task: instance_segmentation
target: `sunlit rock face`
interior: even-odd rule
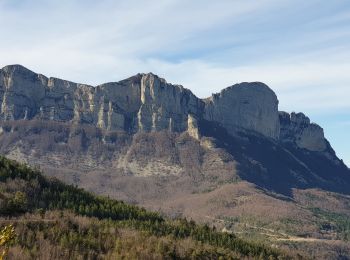
[[[42,75],[34,73],[19,65],[14,65],[3,68],[0,75],[0,95],[1,107],[0,116],[2,120],[38,119],[62,121],[71,121],[77,123],[91,124],[100,128],[112,130],[123,130],[136,114],[141,104],[140,97],[140,75],[131,78],[117,83],[109,83],[94,87],[87,85],[75,83],[55,78],[47,78]]]
[[[168,84],[164,79],[152,74],[139,74],[123,81],[103,84],[96,87],[71,82],[54,78],[47,78],[43,75],[37,74],[19,65],[15,65],[2,68],[0,78],[0,92],[1,110],[0,115],[2,120],[39,119],[63,121],[71,121],[77,123],[91,124],[99,128],[110,130],[149,131],[156,131],[166,129],[173,131],[187,131],[188,114],[200,114],[203,108],[203,102],[186,89],[181,86]]]
[[[29,120],[34,118],[61,121],[69,121],[74,119],[76,115],[75,113],[78,109],[79,104],[83,107],[89,102],[88,93],[94,91],[92,87],[54,78],[47,78],[43,75],[37,74],[19,65],[14,65],[3,68],[0,75],[1,95],[1,110],[0,115],[2,120],[12,120],[27,119]]]
[[[187,130],[188,114],[194,114],[198,115],[202,112],[203,105],[202,101],[192,94],[192,92],[178,85],[173,85],[169,84],[164,80],[150,73],[143,76],[141,80],[141,106],[138,113],[138,129],[145,131],[156,131],[164,129],[168,129],[172,131],[183,131]]]
[[[44,98],[46,94],[42,84],[47,82],[47,78],[38,75],[20,66],[7,66],[2,69],[0,75],[0,87],[1,115],[1,120],[14,120],[32,117],[39,112],[40,108],[39,102]]]
[[[187,131],[193,138],[200,139],[201,124],[202,120],[216,123],[227,130],[229,134],[234,135],[240,132],[256,133],[280,142],[294,142],[298,147],[314,151],[323,151],[327,147],[322,128],[311,122],[305,115],[292,113],[278,112],[278,101],[274,92],[265,84],[258,82],[236,84],[223,90],[207,99],[199,99],[189,90],[179,85],[173,85],[168,83],[163,79],[151,73],[145,74],[138,74],[123,81],[107,83],[95,87],[54,78],[49,78],[31,71],[20,65],[10,65],[0,70],[0,120],[4,121],[15,120],[29,120],[33,119],[69,122],[73,124],[86,124],[109,131],[119,130],[131,133],[167,130],[177,132]]]
[[[278,101],[276,95],[269,87],[262,83],[258,82],[246,83],[237,84],[223,90],[219,94],[215,94],[207,100],[205,110],[205,118],[211,121],[215,121],[219,123],[231,133],[233,134],[237,131],[247,130],[256,132],[268,137],[275,139],[278,139],[280,130],[278,114]]]
[[[189,114],[188,117],[187,131],[190,136],[198,140],[200,139],[200,133],[198,121],[193,115]]]
[[[302,113],[294,113],[289,114],[285,112],[280,112],[280,116],[279,114],[281,125],[280,140],[283,142],[294,142],[298,147],[306,149],[312,151],[323,151],[327,148],[327,144],[324,135],[323,129],[319,125],[312,123],[310,123],[310,119]]]

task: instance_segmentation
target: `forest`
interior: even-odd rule
[[[233,234],[218,231],[208,225],[198,224],[191,220],[181,219],[170,219],[157,212],[152,212],[140,207],[105,197],[97,196],[73,186],[64,184],[56,179],[44,177],[39,170],[32,169],[24,165],[0,156],[0,224],[3,229],[12,225],[14,229],[14,239],[2,248],[8,259],[136,259],[285,259],[303,258],[301,255],[290,252],[285,252],[271,246],[238,238]]]

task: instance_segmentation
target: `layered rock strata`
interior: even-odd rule
[[[322,128],[315,124],[310,124],[310,120],[302,114],[278,112],[278,100],[274,92],[265,84],[258,82],[237,84],[227,88],[207,99],[199,99],[189,90],[179,85],[172,85],[152,73],[144,74],[138,74],[125,80],[99,85],[95,87],[54,78],[49,78],[31,71],[20,65],[10,65],[0,70],[0,120],[4,121],[13,120],[26,120],[37,119],[70,122],[77,124],[88,124],[106,130],[120,130],[134,133],[140,131],[155,131],[166,130],[178,132],[188,131],[193,138],[200,139],[201,120],[214,122],[226,129],[229,134],[234,135],[238,132],[246,131],[259,134],[275,140],[293,142],[299,147],[314,151],[323,151],[326,147],[326,141],[324,137]]]
[[[215,94],[210,98],[206,100],[205,113],[205,118],[210,121],[214,121],[218,122],[226,128],[231,134],[239,130],[249,130],[257,132],[265,136],[275,139],[279,139],[279,129],[280,131],[278,112],[278,102],[277,97],[273,91],[269,87],[264,84],[259,82],[247,83],[236,84],[223,90],[218,94]]]
[[[314,123],[310,123],[310,119],[302,113],[290,113],[292,114],[280,111],[279,115],[281,127],[280,136],[280,140],[283,142],[290,142],[295,143],[298,147],[306,149],[312,151],[324,151],[327,147],[327,143],[324,137],[324,133],[322,128],[318,125]]]

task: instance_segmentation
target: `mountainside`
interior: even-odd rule
[[[139,74],[128,79],[114,83],[107,83],[94,87],[53,78],[47,78],[41,74],[37,74],[19,65],[5,66],[1,71],[0,78],[1,86],[1,117],[2,121],[40,119],[91,125],[106,130],[120,130],[129,132],[166,130],[178,132],[187,131],[197,126],[200,121],[204,120],[217,123],[227,130],[229,134],[234,135],[239,131],[249,131],[259,133],[275,140],[290,141],[295,142],[297,146],[313,151],[325,151],[327,147],[321,128],[311,123],[304,115],[283,113],[279,115],[277,98],[273,91],[266,85],[258,82],[237,84],[227,88],[209,98],[203,100],[198,98],[182,86],[169,84],[164,80],[153,74]]]
[[[244,257],[248,259],[259,257],[273,259],[290,259],[301,255],[287,253],[261,244],[244,241],[231,234],[218,232],[206,226],[197,225],[192,221],[182,219],[172,220],[166,219],[154,212],[149,212],[141,208],[103,197],[97,197],[80,189],[64,184],[55,179],[48,179],[24,165],[0,157],[0,224],[9,223],[14,227],[14,238],[8,246],[8,259],[15,259],[146,259],[240,259]]]
[[[119,82],[103,84],[95,87],[43,76],[18,65],[3,67],[0,73],[0,152],[8,157],[41,168],[45,174],[79,186],[94,192],[161,211],[171,216],[184,216],[260,240],[270,239],[274,243],[302,250],[315,257],[340,256],[348,254],[346,242],[349,238],[350,228],[346,221],[350,216],[350,171],[336,155],[330,144],[325,138],[321,127],[313,123],[302,113],[289,113],[278,111],[278,101],[274,92],[266,85],[258,82],[236,84],[206,99],[199,99],[188,90],[178,85],[173,85],[153,74],[140,74]]]
[[[33,72],[19,65],[5,66],[0,73],[1,130],[2,140],[1,150],[18,148],[14,152],[22,152],[21,146],[12,144],[9,148],[8,139],[15,139],[15,136],[23,137],[22,147],[37,135],[42,139],[49,134],[49,140],[35,140],[34,148],[30,152],[49,154],[67,150],[67,144],[70,152],[81,154],[89,150],[91,146],[95,148],[111,144],[108,150],[103,148],[100,157],[107,155],[110,149],[120,153],[123,145],[130,146],[134,137],[164,131],[169,132],[168,137],[170,147],[162,147],[172,149],[171,153],[180,154],[177,147],[170,137],[180,135],[185,132],[200,143],[199,150],[214,150],[220,147],[233,156],[233,160],[247,169],[238,171],[239,176],[253,182],[255,178],[268,178],[265,184],[261,179],[259,185],[269,185],[281,178],[281,182],[302,187],[319,187],[349,193],[350,174],[348,168],[337,157],[324,135],[321,127],[313,123],[302,113],[294,113],[278,112],[278,99],[269,87],[260,82],[236,84],[204,100],[198,98],[182,86],[169,84],[164,80],[152,74],[140,74],[120,82],[103,84],[95,87],[47,77]],[[126,164],[119,154],[119,159],[111,168],[130,168],[130,155]],[[170,168],[170,174],[175,175],[180,171],[178,161],[174,161],[174,167]],[[141,173],[145,171],[144,167],[139,167],[139,171],[131,169],[131,173]],[[49,131],[46,135],[42,133],[36,134],[34,127],[40,131]],[[99,163],[93,157],[90,163],[95,163],[98,169]],[[260,163],[253,168],[252,159]],[[39,143],[48,146],[35,149]],[[114,142],[124,142],[116,147]],[[157,175],[160,172],[155,170],[153,174]],[[134,155],[142,151],[135,150]],[[134,164],[140,164],[137,159]]]

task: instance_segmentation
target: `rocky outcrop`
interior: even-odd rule
[[[278,139],[280,130],[278,114],[278,101],[276,95],[269,87],[262,83],[258,82],[246,83],[237,84],[225,89],[218,94],[211,95],[213,96],[206,100],[205,113],[205,118],[210,121],[215,121],[219,123],[230,132],[229,133],[233,134],[237,131],[248,130],[253,131],[274,139]]]
[[[237,84],[227,88],[207,99],[199,99],[189,90],[179,85],[172,85],[152,73],[144,74],[138,74],[122,81],[103,84],[95,87],[83,84],[79,84],[55,78],[48,78],[40,74],[35,73],[19,65],[10,65],[0,70],[0,120],[4,121],[13,120],[27,120],[36,119],[69,122],[76,124],[88,124],[104,130],[120,130],[133,133],[166,130],[177,132],[187,132],[196,139],[200,139],[200,125],[203,120],[217,123],[231,135],[241,132],[257,133],[266,137],[285,142],[293,142],[299,147],[314,151],[321,151],[325,149],[327,143],[324,137],[322,128],[314,124],[310,124],[310,120],[302,114],[278,112],[278,101],[274,92],[265,84],[258,82]]]
[[[140,82],[143,75],[138,73],[137,75],[116,83],[108,83],[100,85],[93,89],[96,91],[92,93],[91,112],[98,111],[98,116],[93,119],[93,124],[97,125],[100,128],[110,130],[122,130],[133,131],[137,123],[136,116],[141,105],[141,86]]]
[[[197,115],[201,114],[202,107],[202,101],[193,95],[191,91],[185,89],[181,86],[168,84],[165,80],[158,77],[150,73],[143,76],[141,80],[141,106],[137,115],[138,123],[138,129],[144,131],[156,131],[164,129],[181,132],[187,130],[187,123],[189,114],[193,114]]]
[[[189,114],[188,116],[188,120],[187,131],[190,136],[198,140],[200,139],[200,134],[198,121],[197,120],[193,115]]]
[[[79,102],[81,106],[85,106],[84,96],[78,97],[79,90],[85,89],[86,97],[88,92],[93,91],[92,87],[78,84],[54,78],[47,78],[42,75],[34,73],[19,65],[5,67],[1,70],[0,77],[0,95],[1,107],[0,116],[2,120],[6,120],[31,119],[36,118],[61,121],[66,121],[73,120],[76,116],[75,111]],[[88,98],[86,98],[88,103]]]
[[[90,124],[102,129],[110,130],[147,131],[155,131],[166,129],[173,131],[187,131],[188,114],[201,114],[203,109],[203,102],[186,89],[181,86],[168,84],[164,79],[152,74],[140,74],[120,82],[103,84],[96,87],[74,83],[54,78],[47,78],[43,75],[37,74],[19,65],[6,66],[1,70],[0,79],[0,99],[1,105],[0,118],[4,120],[35,119],[33,118],[61,121],[70,121],[77,123]]]
[[[281,127],[280,136],[280,140],[283,142],[290,142],[295,143],[298,147],[306,149],[312,151],[324,151],[327,147],[327,143],[325,139],[323,130],[318,124],[310,123],[310,119],[302,113],[294,113],[294,112],[290,114],[285,112],[280,112],[279,114]]]

